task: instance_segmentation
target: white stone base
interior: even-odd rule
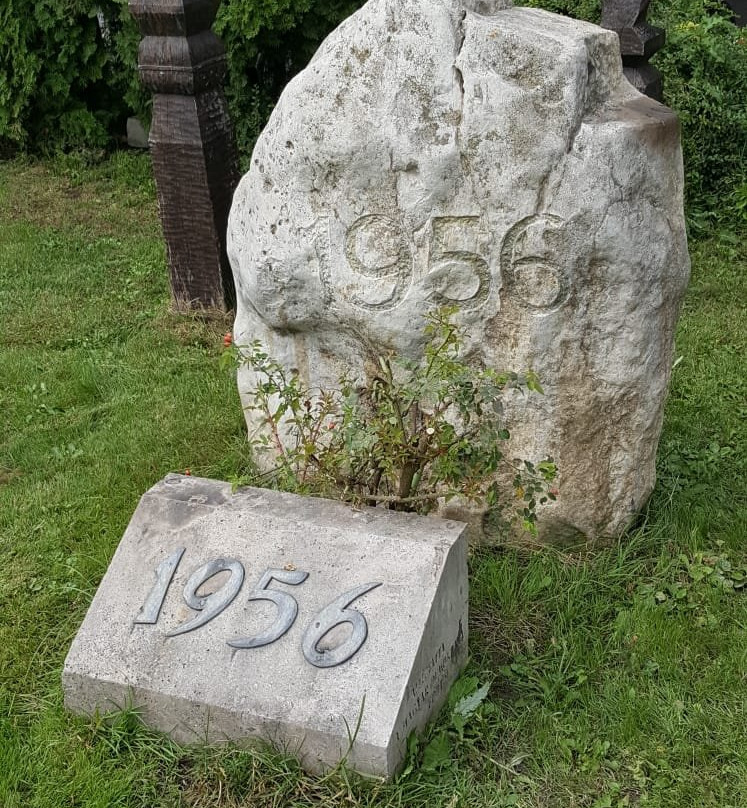
[[[228,483],[170,474],[143,496],[69,652],[62,675],[67,708],[86,715],[134,705],[145,723],[184,743],[263,739],[298,756],[308,770],[321,771],[346,757],[348,765],[365,774],[389,778],[403,761],[409,732],[422,728],[440,707],[467,656],[467,589],[466,542],[462,523],[368,508],[354,509],[345,504],[251,488],[232,493]],[[377,583],[350,603],[345,614],[367,630],[362,644],[348,621],[319,638],[321,611],[344,593]],[[290,604],[287,633],[260,647],[233,647],[227,642],[258,636],[276,626],[278,615]],[[181,634],[178,628],[209,613],[212,601],[238,588],[233,600],[203,625]],[[233,565],[233,572],[217,572],[204,587],[192,573],[218,557]],[[202,597],[202,611],[187,605],[184,589],[193,575],[192,601]],[[268,569],[276,573],[263,590],[260,579]],[[337,666],[320,667],[345,656],[345,650],[354,652]],[[155,571],[163,564],[160,589]],[[275,599],[249,599],[261,594]],[[294,619],[291,597],[298,606]]]

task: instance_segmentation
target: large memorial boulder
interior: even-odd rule
[[[655,478],[655,456],[672,359],[674,328],[689,269],[683,213],[683,181],[678,124],[673,112],[638,93],[623,77],[617,34],[590,24],[490,0],[372,0],[325,41],[307,68],[288,85],[255,148],[250,169],[236,192],[229,222],[229,254],[235,274],[238,300],[235,337],[239,346],[260,338],[269,352],[313,387],[332,388],[343,372],[365,378],[377,353],[391,351],[416,360],[422,352],[424,315],[435,307],[453,303],[468,334],[466,350],[475,362],[501,370],[536,370],[545,395],[512,395],[506,401],[511,456],[535,460],[551,455],[560,467],[559,498],[539,512],[540,534],[551,539],[610,536],[620,532],[649,497]],[[244,396],[255,380],[245,367],[238,377]]]

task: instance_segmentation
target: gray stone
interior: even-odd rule
[[[229,253],[239,291],[234,336],[239,346],[259,338],[270,353],[314,389],[335,387],[343,373],[365,380],[379,352],[394,351],[415,361],[422,356],[424,314],[445,302],[459,306],[459,321],[469,332],[467,352],[484,367],[537,372],[546,395],[514,396],[505,402],[511,437],[507,456],[537,461],[551,454],[560,467],[560,498],[539,511],[540,536],[548,539],[617,536],[647,500],[655,480],[654,462],[672,359],[674,327],[689,273],[683,206],[683,172],[677,119],[670,110],[638,93],[623,77],[617,35],[600,27],[530,8],[504,8],[505,2],[460,4],[451,0],[371,0],[325,41],[305,71],[288,85],[255,148],[249,169],[235,195],[229,223]],[[256,381],[246,367],[238,375],[243,399]],[[257,429],[257,413],[246,409],[249,430]]]
[[[355,509],[340,503],[251,488],[232,493],[227,483],[171,474],[143,496],[67,656],[62,677],[67,708],[87,715],[133,705],[146,723],[183,742],[263,739],[299,756],[306,768],[318,772],[347,756],[349,766],[369,775],[389,777],[403,761],[409,732],[422,728],[441,706],[467,655],[467,588],[466,547],[463,524],[370,508]],[[348,622],[322,636],[323,609],[347,592],[366,584],[377,584],[347,606],[357,629]],[[199,586],[201,566],[216,558],[234,570],[216,573],[208,586]],[[215,600],[224,608],[204,625],[179,634],[185,623],[210,614]],[[285,634],[271,631],[282,613],[291,624]],[[274,580],[260,593],[260,577],[274,569]]]
[[[126,124],[127,132],[127,144],[132,148],[149,149],[148,134],[139,119],[133,117],[129,117]]]
[[[733,20],[736,25],[743,28],[747,23],[747,0],[722,0],[733,13]]]

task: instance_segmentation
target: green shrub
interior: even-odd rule
[[[682,125],[688,216],[691,226],[696,232],[714,223],[739,219],[747,223],[747,212],[738,200],[744,197],[747,180],[747,35],[731,22],[723,5],[709,0],[680,0],[671,4],[661,2],[654,7],[653,20],[667,30],[667,45],[653,60],[664,76],[665,102],[679,113]]]
[[[359,504],[387,504],[391,509],[429,513],[440,501],[457,497],[480,506],[487,504],[500,524],[516,520],[534,534],[537,506],[557,497],[552,484],[558,471],[551,457],[535,464],[525,460],[508,460],[501,451],[510,434],[503,423],[502,394],[506,388],[543,393],[535,373],[501,373],[467,364],[462,357],[466,332],[454,322],[457,307],[445,307],[427,314],[421,363],[394,356],[379,355],[377,371],[364,382],[343,376],[337,388],[319,391],[306,388],[301,379],[268,355],[258,340],[247,346],[230,346],[221,361],[226,368],[246,367],[252,372],[252,387],[246,391],[257,428],[249,438],[253,457],[269,456],[270,473],[241,480],[241,484],[273,484],[282,490],[331,496]]]
[[[128,111],[122,100],[122,88],[127,78],[112,43],[114,28],[106,40],[97,21],[98,8],[81,0],[40,0],[4,0],[0,13],[0,139],[7,145],[47,151],[80,147],[103,147],[109,143],[111,132]],[[121,3],[102,0],[100,8],[105,18],[117,21],[121,10]]]

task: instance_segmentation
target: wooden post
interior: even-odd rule
[[[158,196],[160,216],[166,243],[174,308],[184,311],[214,308],[225,310],[233,307],[235,300],[234,284],[226,253],[226,229],[231,200],[239,178],[237,152],[222,86],[226,70],[225,50],[221,41],[210,29],[221,0],[129,0],[129,7],[144,37],[139,47],[139,71],[142,83],[153,93],[153,110],[149,141]]]
[[[648,63],[649,58],[663,46],[665,41],[665,30],[649,25],[645,20],[650,0],[603,0],[601,23],[602,27],[615,31],[619,35],[624,74],[633,86],[641,92],[658,101],[662,101],[662,78],[658,70]]]

